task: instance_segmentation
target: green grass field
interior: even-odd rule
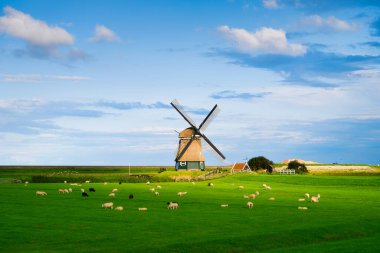
[[[149,188],[154,187],[159,183],[143,184],[122,184],[110,183],[106,185],[99,183],[83,184],[83,188],[93,187],[97,190],[87,199],[82,199],[79,187],[71,186],[75,192],[65,195],[59,194],[57,189],[71,187],[62,183],[30,184],[0,184],[0,252],[7,252],[380,252],[380,176],[319,176],[297,175],[292,176],[241,174],[213,180],[214,187],[208,187],[206,182],[187,183],[162,182],[159,197],[150,192]],[[315,195],[321,193],[320,203],[298,202],[305,192]],[[254,209],[248,209],[243,195],[257,191],[261,193],[254,201]],[[100,204],[111,201],[116,205],[124,206],[124,211],[104,210]],[[166,201],[179,201],[179,210],[167,210]],[[114,187],[120,189],[113,200],[107,196]],[[38,190],[46,191],[49,196],[39,197],[34,194]],[[175,194],[179,191],[187,191],[188,194],[180,198]],[[137,207],[148,207],[148,212],[138,212]],[[270,185],[273,190],[263,190],[262,183]],[[298,210],[297,206],[307,206],[309,210]],[[132,200],[127,199],[130,192],[136,197]],[[229,208],[221,208],[220,204],[229,204]],[[239,190],[238,185],[243,185],[245,189]],[[268,197],[275,197],[275,201],[270,201]]]

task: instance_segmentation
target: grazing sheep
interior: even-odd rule
[[[81,188],[81,192],[85,192],[85,189]]]
[[[304,196],[309,199],[310,199],[310,194],[309,193],[305,193]]]
[[[270,197],[269,200],[274,201],[276,199],[274,197]]]
[[[76,183],[72,183],[69,185],[74,186],[78,186],[78,184]]]
[[[151,193],[152,192],[155,192],[155,188],[150,188]]]
[[[104,181],[104,185],[107,185],[109,183],[105,182]]]
[[[123,207],[122,206],[118,206],[113,210],[118,211],[123,211]]]
[[[69,193],[69,190],[68,189],[64,189],[64,193]]]
[[[59,194],[63,193],[64,194],[65,193],[64,189],[58,189]]]
[[[300,202],[304,202],[305,200],[305,198],[299,198],[298,201]]]
[[[316,195],[318,196],[312,196],[310,199],[311,202],[316,202],[314,203],[319,202],[320,196],[320,194]]]
[[[208,186],[214,186],[214,184],[210,182],[209,181]]]
[[[68,191],[71,192],[72,192],[72,188],[69,188]]]
[[[159,192],[156,191],[154,194],[157,196],[161,195],[159,193]]]
[[[90,193],[91,192],[95,192],[95,189],[93,188],[89,188]]]
[[[182,195],[186,195],[188,193],[186,192],[178,192],[177,194],[180,198]]]
[[[132,195],[131,193],[128,198],[131,199],[135,198],[134,197],[133,193]]]
[[[103,203],[102,206],[103,207],[106,209],[113,209],[113,204],[114,206],[113,202],[109,202],[107,203]]]
[[[162,187],[159,185],[156,186],[157,189],[161,189]]]
[[[248,198],[255,199],[256,195],[252,193],[253,194],[245,195],[244,194],[244,198]]]
[[[149,210],[145,207],[142,207],[138,208],[138,211],[145,211]]]
[[[167,208],[170,209],[178,209],[178,202],[167,202]]]
[[[82,197],[89,197],[89,196],[86,192],[82,192]]]
[[[146,185],[149,185],[151,183],[148,181],[147,180]]]
[[[248,208],[252,208],[253,206],[253,202],[247,202],[247,206]]]
[[[25,181],[25,186],[28,186],[29,182],[27,181]]]
[[[240,190],[244,189],[244,187],[245,186],[241,185],[237,188]]]
[[[304,206],[299,206],[298,209],[301,210],[307,210],[308,208]]]
[[[85,183],[90,183],[90,180],[86,180]]]
[[[228,204],[221,204],[222,209],[223,208],[227,208],[228,206]]]
[[[111,197],[115,197],[115,193],[111,193],[107,196]]]
[[[36,191],[36,196],[47,196],[47,193],[43,191]]]
[[[258,196],[259,196],[260,193],[257,191],[255,191],[255,195]]]
[[[117,190],[116,188],[112,190],[112,193],[118,192],[118,188]]]
[[[64,183],[66,184],[67,182],[65,179]]]

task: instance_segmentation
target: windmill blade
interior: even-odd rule
[[[202,136],[202,137],[212,148],[223,160],[226,159],[226,158],[212,143],[205,135],[200,133],[199,131],[198,134]]]
[[[183,108],[176,99],[174,100],[170,103],[184,119],[193,127],[196,128],[194,121],[193,121],[183,109]]]
[[[201,131],[204,131],[214,119],[219,113],[220,111],[219,106],[218,108],[216,104],[204,120],[200,125],[198,129]]]
[[[189,147],[194,139],[195,138],[191,138],[186,145],[181,151],[177,157],[176,160],[182,159],[181,158]]]
[[[205,150],[206,150],[217,160],[222,163],[223,163],[227,162],[206,142],[204,142],[204,144]]]

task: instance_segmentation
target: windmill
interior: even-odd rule
[[[185,121],[191,126],[179,132],[179,143],[178,148],[175,159],[176,165],[176,170],[182,169],[195,170],[205,170],[205,159],[202,150],[202,145],[201,140],[203,139],[205,143],[209,145],[211,151],[215,152],[216,156],[220,158],[225,159],[225,157],[205,135],[200,131],[204,131],[220,111],[216,104],[198,127],[196,125],[183,109],[177,100],[173,100],[171,104],[174,108],[185,120]]]

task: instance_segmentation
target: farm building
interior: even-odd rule
[[[247,162],[243,163],[235,163],[232,167],[231,173],[234,173],[247,172],[251,171],[251,169],[248,164]]]

